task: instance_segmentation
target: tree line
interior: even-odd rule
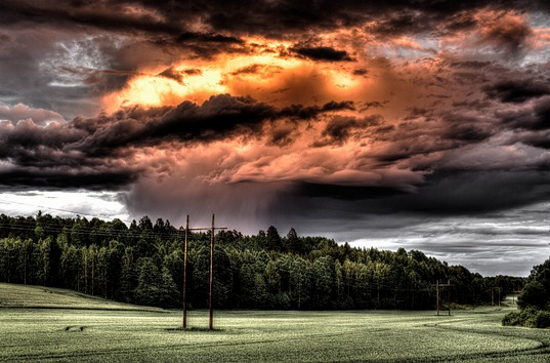
[[[395,252],[368,248],[355,248],[324,237],[298,236],[294,227],[282,237],[273,225],[266,230],[250,236],[236,231],[221,231],[215,235],[214,266],[214,305],[218,308],[277,309],[434,309],[436,304],[435,282],[452,282],[451,301],[443,299],[440,304],[476,305],[494,303],[497,289],[501,298],[523,287],[524,279],[506,276],[485,278],[477,273],[472,273],[462,266],[451,266],[419,251],[400,248]],[[104,221],[97,218],[62,218],[40,213],[35,216],[23,217],[0,216],[0,281],[4,282],[62,287],[119,301],[170,308],[181,306],[183,278],[183,230],[159,218],[154,224],[147,215],[127,226],[121,220]],[[210,248],[210,233],[190,233],[187,278],[189,308],[208,308]]]
[[[514,326],[523,326],[535,328],[550,328],[550,257],[543,264],[534,266],[518,299],[518,306],[520,310],[506,314],[502,321],[503,325]]]

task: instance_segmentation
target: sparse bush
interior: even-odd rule
[[[546,328],[550,327],[550,312],[542,310],[538,310],[534,308],[530,307],[519,312],[512,312],[505,315],[502,321],[502,325],[507,326],[521,326],[535,328]]]
[[[550,312],[540,310],[542,311],[536,311],[538,312],[534,315],[532,321],[530,318],[531,327],[538,328],[546,328],[550,327]]]
[[[533,267],[527,283],[524,287],[521,294],[518,299],[518,305],[521,310],[520,312],[513,312],[505,315],[501,323],[506,326],[520,326],[536,328],[550,328],[550,259],[547,259],[543,264]]]
[[[522,318],[522,312],[510,312],[503,317],[502,321],[502,325],[505,326],[521,326],[523,325]]]

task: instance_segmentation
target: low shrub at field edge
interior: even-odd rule
[[[521,326],[535,328],[550,328],[550,313],[549,311],[534,309],[536,308],[528,308],[518,312],[511,312],[505,315],[502,321],[502,325],[507,326]]]

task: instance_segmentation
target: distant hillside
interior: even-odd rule
[[[159,308],[140,306],[116,302],[98,297],[88,295],[70,290],[50,287],[0,283],[0,308],[57,308],[80,309],[113,310],[130,310],[153,311],[163,311]]]

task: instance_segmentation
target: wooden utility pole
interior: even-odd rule
[[[213,214],[212,217],[211,241],[210,256],[210,263],[209,296],[209,329],[212,330],[213,328],[213,300],[212,302],[213,294],[213,274],[214,252],[214,244],[215,222],[215,214]]]
[[[447,286],[449,287],[448,290],[448,315],[451,316],[451,291],[450,287],[453,286],[450,284],[450,280],[448,280]]]
[[[186,224],[184,240],[184,263],[183,286],[183,327],[185,330],[187,323],[187,300],[186,302],[187,294],[187,266],[188,248],[188,244],[189,222],[189,214],[186,217]]]
[[[184,247],[184,266],[183,289],[183,328],[185,329],[187,325],[187,267],[188,245],[189,230],[210,230],[211,232],[210,264],[209,308],[209,327],[211,331],[213,328],[213,276],[214,254],[214,235],[216,230],[224,230],[228,227],[215,227],[215,216],[213,213],[212,218],[212,224],[211,228],[189,228],[189,215],[187,215],[186,220]]]
[[[501,287],[493,287],[491,290],[491,299],[492,301],[491,306],[494,306],[494,290],[497,289],[498,291],[498,305],[500,308],[501,304]]]
[[[437,316],[439,316],[439,280],[437,280],[436,283],[436,306]]]
[[[439,305],[440,297],[439,290],[441,287],[446,288],[448,288],[448,314],[450,317],[451,313],[451,309],[450,302],[451,304],[450,295],[450,287],[453,286],[450,282],[450,280],[449,279],[447,284],[439,284],[439,280],[437,280],[435,285],[431,285],[436,287],[436,306],[437,316],[439,316]]]

